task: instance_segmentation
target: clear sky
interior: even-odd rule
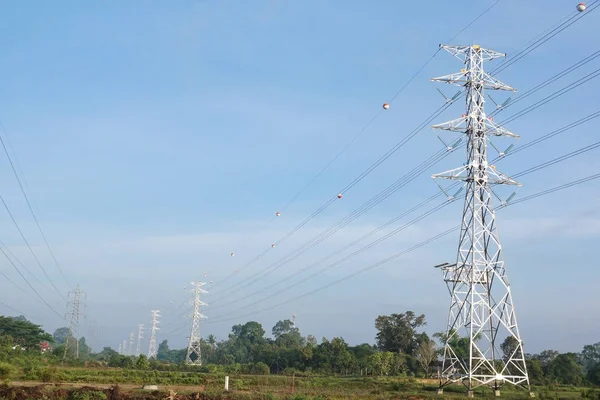
[[[339,220],[443,147],[428,127],[328,208],[249,267],[242,267],[303,221],[444,103],[436,87],[451,97],[457,89],[430,82],[429,78],[460,71],[460,61],[441,51],[414,80],[379,116],[382,103],[389,100],[442,44],[490,5],[493,0],[418,2],[300,1],[60,1],[44,2],[3,2],[0,20],[0,116],[13,157],[56,258],[72,284],[79,283],[88,296],[80,333],[87,336],[90,321],[98,323],[99,341],[89,340],[93,346],[116,346],[143,322],[148,339],[151,308],[164,310],[159,341],[167,337],[172,347],[184,347],[188,333],[189,304],[182,306],[190,280],[215,281],[205,300],[212,305],[201,331],[224,339],[233,324],[257,319],[269,333],[276,321],[296,315],[301,332],[319,337],[343,336],[350,343],[374,342],[376,316],[409,310],[426,314],[429,334],[445,328],[449,294],[433,265],[456,257],[457,233],[337,285],[282,306],[278,304],[368,266],[461,222],[461,203],[454,204],[321,275],[251,307],[243,308],[309,273],[270,288],[288,276],[335,251],[439,191],[429,175],[462,165],[465,151],[455,152],[346,227],[273,273],[258,275]],[[595,251],[600,234],[599,180],[498,211],[498,223],[526,352],[537,352],[547,348],[573,352],[600,340],[597,282],[600,278]],[[574,11],[577,1],[550,0],[543,3],[503,0],[451,43],[479,45],[511,54]],[[600,13],[590,14],[496,76],[522,93],[597,50],[595,38]],[[599,110],[599,77],[506,125],[525,143]],[[597,141],[597,119],[498,162],[498,169],[511,175]],[[52,281],[65,296],[69,289],[49,255],[5,157],[0,157],[3,197]],[[524,177],[517,198],[599,172],[598,150],[594,150]],[[0,276],[0,301],[19,309],[51,332],[66,323],[34,299],[30,290],[6,259],[0,262],[0,270],[27,292],[27,296]],[[0,214],[0,239],[46,287],[50,286],[4,209]],[[600,67],[600,57],[498,115],[499,122]],[[268,223],[375,114],[375,120],[325,173],[273,221]],[[32,278],[32,284],[60,314],[66,311],[64,300]],[[461,100],[440,115],[436,123],[460,117],[465,104]],[[315,272],[373,240],[376,236],[309,270]],[[383,231],[391,231],[412,218],[406,217]],[[238,290],[231,285],[260,278]],[[504,139],[495,141],[504,149],[511,141]],[[239,268],[237,276],[218,284]],[[506,99],[508,94],[496,93],[494,99]],[[0,313],[15,314],[1,305]],[[270,306],[272,310],[245,315]]]

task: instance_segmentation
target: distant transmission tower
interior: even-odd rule
[[[484,72],[483,63],[506,55],[477,46],[454,46],[439,46],[465,63],[465,68],[458,73],[431,79],[465,87],[467,111],[461,118],[437,125],[432,128],[466,133],[468,162],[463,166],[432,177],[465,181],[466,191],[456,265],[440,264],[451,298],[439,393],[443,393],[443,387],[449,383],[461,382],[468,388],[468,396],[472,397],[474,388],[485,385],[493,387],[498,396],[500,386],[505,382],[529,388],[529,381],[509,283],[502,254],[502,248],[497,231],[492,195],[498,196],[490,188],[497,185],[521,185],[514,180],[496,170],[493,165],[488,165],[487,144],[492,145],[489,136],[519,137],[486,117],[484,109],[484,89],[517,91]],[[504,356],[498,345],[504,341],[511,344],[508,353]],[[460,343],[468,339],[468,348]]]
[[[129,338],[129,342],[128,355],[132,356],[133,355],[134,355],[133,351],[134,335],[135,335],[134,332],[131,332]]]
[[[81,302],[83,294],[78,285],[73,291],[69,292],[69,297],[73,299],[67,302],[67,308],[71,310],[67,314],[69,321],[69,334],[66,339],[64,349],[63,360],[66,358],[70,348],[74,351],[75,357],[77,360],[79,357],[79,319],[81,315]]]
[[[123,340],[121,348],[122,348],[122,354],[124,355],[128,355],[127,346],[127,340]]]
[[[139,324],[138,327],[138,332],[136,349],[135,356],[137,357],[140,355],[141,351],[141,340],[143,337],[143,324]]]
[[[159,329],[158,327],[159,321],[158,321],[160,310],[151,310],[152,316],[152,324],[151,335],[149,344],[148,359],[154,358],[155,360],[157,357],[157,352],[156,337],[156,333]]]
[[[198,281],[199,282],[191,282],[191,284],[194,288],[194,302],[193,300],[194,310],[192,320],[192,325],[188,345],[186,360],[186,364],[197,365],[202,365],[201,356],[201,347],[200,324],[200,319],[207,317],[200,313],[200,306],[207,305],[207,303],[202,302],[200,299],[200,293],[209,293],[200,287],[207,283]]]
[[[118,354],[123,354],[122,347],[122,343],[119,343],[118,346],[118,351],[117,349]]]

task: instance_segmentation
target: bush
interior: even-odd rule
[[[4,380],[6,379],[10,379],[16,375],[17,375],[18,371],[13,365],[7,363],[1,362],[0,363],[0,379]]]

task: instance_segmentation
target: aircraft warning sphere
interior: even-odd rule
[[[274,248],[275,246],[275,244],[272,244],[271,247]]]
[[[235,254],[234,252],[231,252],[230,255],[231,256],[233,257]]]
[[[342,198],[342,194],[341,193],[336,196],[341,199]]]
[[[280,212],[276,212],[276,216],[278,217],[282,214]]]
[[[388,110],[390,106],[389,105],[388,103],[384,103],[383,105],[383,109]]]
[[[579,12],[583,12],[586,8],[586,7],[585,3],[580,3],[577,5],[577,9]]]

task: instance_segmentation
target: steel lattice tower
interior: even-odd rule
[[[131,332],[129,337],[129,341],[128,354],[129,356],[133,356],[134,354],[133,350],[133,346],[135,335],[135,333],[133,332]]]
[[[84,294],[78,285],[73,291],[69,292],[69,298],[74,298],[67,303],[67,308],[70,308],[69,317],[69,334],[66,339],[63,356],[63,361],[66,357],[69,349],[74,348],[75,358],[79,359],[79,319],[81,315],[81,301]]]
[[[446,384],[461,381],[468,389],[469,398],[473,396],[473,389],[484,385],[493,387],[499,396],[499,386],[506,382],[529,388],[529,381],[510,286],[505,268],[492,199],[492,187],[498,185],[521,185],[514,180],[496,170],[494,165],[488,165],[487,150],[490,135],[516,138],[519,137],[487,118],[484,109],[484,89],[512,91],[516,90],[485,73],[483,63],[506,55],[476,46],[455,46],[441,45],[440,47],[464,62],[465,66],[460,72],[431,80],[465,87],[467,112],[461,118],[437,125],[432,128],[465,133],[467,143],[467,162],[461,167],[439,174],[432,177],[464,181],[466,191],[456,265],[443,265],[442,270],[451,298],[440,383],[440,394]],[[508,355],[503,358],[499,345],[509,337],[513,345]]]
[[[208,305],[200,300],[200,293],[209,293],[200,287],[207,283],[198,281],[199,282],[191,282],[191,284],[194,288],[193,292],[194,294],[194,298],[193,302],[194,308],[192,319],[192,325],[188,345],[186,360],[186,364],[195,365],[202,365],[201,356],[201,347],[200,324],[200,320],[207,317],[200,313],[200,306]]]
[[[158,327],[159,321],[158,321],[160,310],[151,310],[152,316],[152,322],[151,335],[149,344],[148,359],[157,358],[157,351],[158,351],[156,343],[156,333],[159,329]]]
[[[127,340],[123,340],[122,345],[122,354],[124,355],[128,355],[127,346]]]
[[[143,337],[143,324],[139,324],[138,327],[138,332],[136,349],[135,356],[137,357],[140,355],[141,351],[141,340]]]

